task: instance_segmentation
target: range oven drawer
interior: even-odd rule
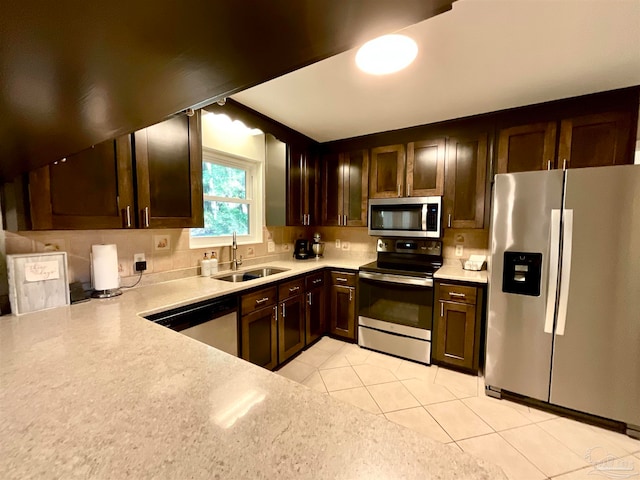
[[[358,344],[363,347],[422,363],[431,364],[431,342],[429,341],[396,335],[365,327],[359,325],[358,330]]]

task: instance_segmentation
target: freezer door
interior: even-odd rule
[[[563,256],[558,314],[552,370],[551,403],[640,426],[640,166],[621,166],[568,170],[565,197],[565,212],[572,212],[572,230],[567,225],[563,249],[565,254],[570,251],[571,257]]]
[[[563,186],[563,171],[546,171],[496,175],[492,208],[490,276],[488,309],[485,384],[541,400],[548,401],[551,362],[552,334],[555,300],[555,288],[552,281],[549,318],[547,314],[550,262],[557,262],[559,241],[550,249],[553,215],[558,233]],[[503,292],[504,252],[517,252],[534,254],[530,259],[535,259],[537,254],[541,254],[540,271],[540,291],[538,295],[511,293]],[[526,256],[521,266],[507,266],[507,270],[511,269],[513,275],[523,275]],[[547,326],[545,333],[545,319],[549,319]]]

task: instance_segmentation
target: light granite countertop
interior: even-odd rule
[[[195,277],[128,290],[118,298],[88,302],[26,315],[0,317],[0,471],[3,479],[55,478],[214,479],[308,478],[313,479],[381,478],[496,479],[504,477],[500,469],[381,418],[341,402],[139,317],[139,313],[159,310],[233,292],[324,267],[357,268],[363,260],[272,262],[268,265],[290,268],[288,272],[238,285],[207,278]]]
[[[488,273],[486,270],[476,271],[464,270],[459,261],[451,262],[445,262],[444,265],[434,273],[434,278],[437,280],[452,280],[475,283],[484,284],[488,284]]]

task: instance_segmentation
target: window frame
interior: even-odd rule
[[[224,166],[243,169],[247,172],[245,199],[231,199],[237,203],[243,203],[249,205],[249,234],[237,234],[237,244],[248,244],[263,243],[263,230],[265,210],[264,205],[264,161],[236,155],[203,146],[202,157],[202,163],[213,163]],[[190,228],[189,233],[189,245],[191,249],[198,248],[229,246],[232,241],[232,235],[214,236],[192,236]],[[208,201],[226,201],[232,198],[206,195],[203,187],[203,202]]]

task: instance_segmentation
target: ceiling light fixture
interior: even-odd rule
[[[356,55],[356,64],[364,72],[375,75],[383,75],[393,73],[403,69],[410,65],[417,56],[418,48],[416,42],[412,39],[404,35],[393,34],[379,37],[364,44],[358,51]]]

